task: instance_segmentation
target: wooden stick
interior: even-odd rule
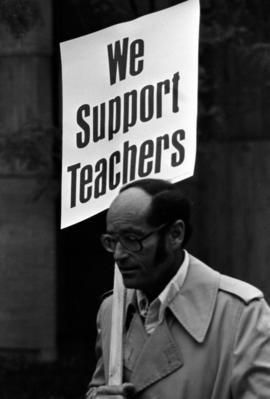
[[[125,296],[125,288],[123,284],[122,277],[117,265],[115,265],[114,272],[114,279],[113,298],[112,313],[111,336],[110,349],[109,372],[109,385],[118,385],[122,384],[123,362],[123,324],[124,318]]]

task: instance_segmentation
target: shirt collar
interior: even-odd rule
[[[188,252],[184,249],[184,257],[183,261],[178,270],[176,274],[167,285],[159,295],[159,299],[162,305],[165,305],[169,303],[172,299],[180,290],[183,285],[184,282],[187,274],[189,262],[189,256]]]

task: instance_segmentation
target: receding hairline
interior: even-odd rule
[[[164,191],[178,190],[178,188],[174,184],[167,180],[163,179],[145,178],[146,179],[141,179],[133,181],[125,185],[120,188],[120,193],[121,193],[131,188],[139,188],[146,192],[148,194],[153,197],[157,194]]]
[[[140,215],[145,217],[146,220],[151,211],[151,207],[154,196],[148,193],[140,187],[130,187],[123,191],[120,191],[116,198],[112,202],[107,212],[106,219],[108,219],[112,213],[117,212],[121,212],[121,207],[126,207],[138,212],[142,210],[143,201],[145,201],[145,207],[144,212]]]

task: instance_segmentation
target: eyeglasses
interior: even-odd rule
[[[122,247],[129,251],[134,252],[138,252],[142,250],[143,248],[142,242],[153,234],[159,231],[164,228],[168,224],[163,224],[158,227],[145,235],[144,236],[139,238],[135,235],[133,233],[119,234],[103,234],[101,237],[101,242],[104,248],[109,252],[114,252],[118,241],[121,243]]]

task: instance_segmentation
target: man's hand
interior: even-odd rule
[[[133,384],[129,383],[124,383],[121,385],[116,385],[108,386],[110,385],[98,386],[100,387],[90,389],[88,393],[87,391],[86,399],[94,398],[97,399],[132,399],[135,393],[135,388]]]

